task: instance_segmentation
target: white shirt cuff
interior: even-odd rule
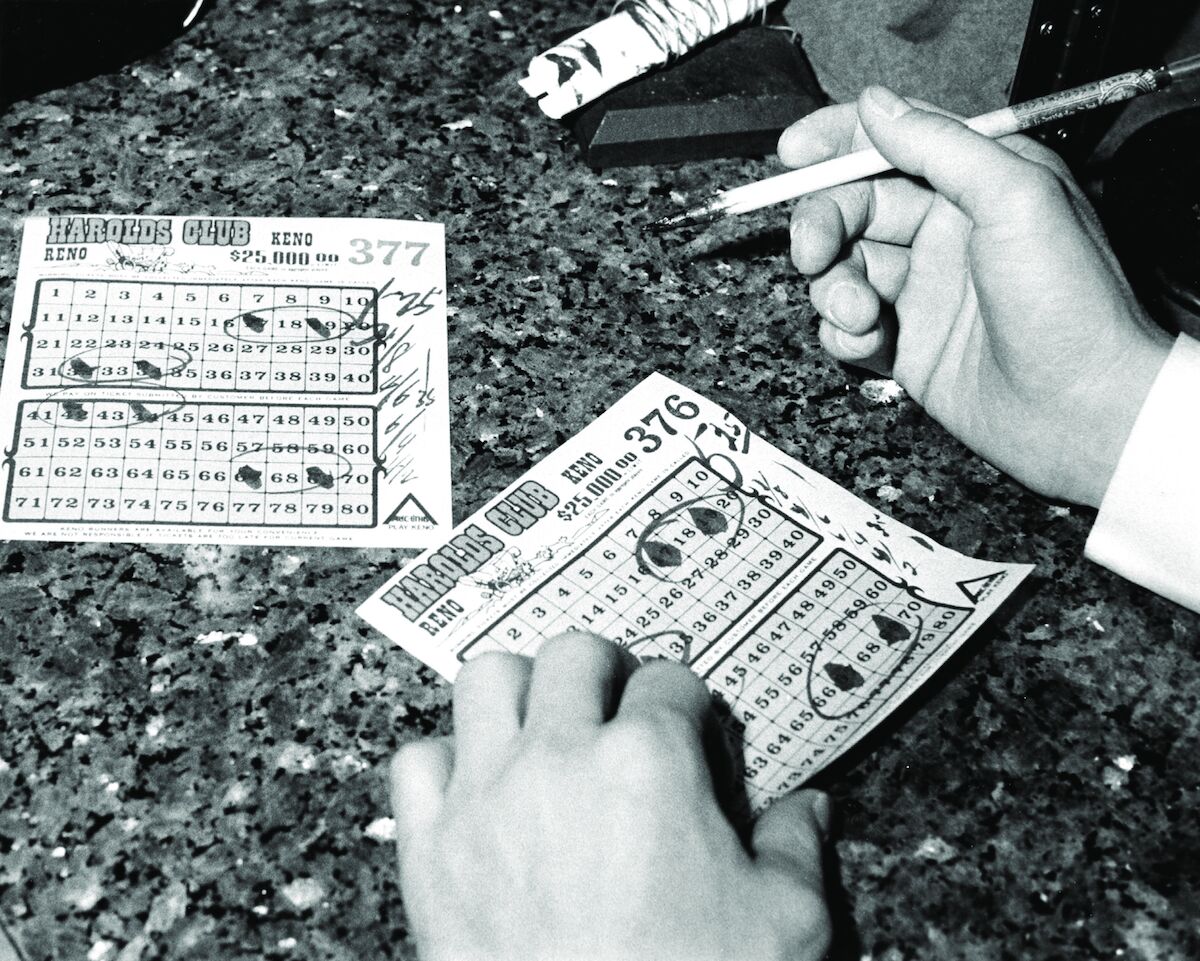
[[[1086,556],[1132,581],[1193,610],[1200,611],[1200,342],[1180,335],[1156,379],[1139,414],[1105,495],[1085,549]]]

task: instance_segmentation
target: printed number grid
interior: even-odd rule
[[[704,678],[716,697],[728,706],[728,723],[743,741],[747,791],[752,807],[794,788],[834,758],[859,728],[871,727],[871,718],[885,707],[890,696],[965,623],[973,608],[929,602],[891,581],[878,570],[839,547],[741,640]]]
[[[12,451],[13,462],[5,497],[5,520],[23,522],[141,523],[240,526],[371,527],[375,522],[375,409],[313,405],[186,403],[58,399],[20,402]]]
[[[572,628],[592,631],[623,643],[640,656],[663,656],[692,662],[708,649],[820,544],[822,537],[771,506],[728,492],[726,482],[696,458],[689,458],[584,549],[565,562],[460,651],[462,659],[489,648],[529,653],[544,638]]]
[[[37,284],[22,386],[37,387],[127,385],[210,391],[252,390],[315,393],[373,393],[376,389],[376,290],[368,288],[279,285],[248,285],[119,280],[42,279]]]

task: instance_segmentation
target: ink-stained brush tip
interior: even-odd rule
[[[725,204],[719,200],[715,200],[708,203],[674,215],[659,218],[648,225],[650,231],[657,234],[684,227],[697,226],[710,223],[719,219],[725,212]]]
[[[686,225],[688,218],[688,213],[662,217],[649,223],[646,228],[652,233],[657,234],[664,233]]]

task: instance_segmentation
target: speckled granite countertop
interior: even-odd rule
[[[1199,619],[1082,560],[1091,513],[1047,504],[968,454],[908,401],[877,405],[816,347],[812,309],[786,258],[783,213],[748,222],[724,247],[662,243],[639,228],[676,190],[690,198],[766,169],[756,161],[592,173],[567,135],[526,102],[514,80],[540,42],[594,16],[583,2],[497,8],[378,0],[223,2],[180,43],[134,67],[17,105],[0,116],[0,315],[9,314],[22,215],[68,211],[426,217],[447,224],[455,500],[461,518],[656,367],[728,406],[775,442],[898,518],[967,553],[1037,563],[1037,585],[1028,601],[867,757],[828,780],[841,805],[842,956],[878,959],[1187,959],[1200,957]],[[352,609],[403,557],[402,553],[5,543],[0,550],[0,915],[32,959],[357,959],[411,957],[393,870],[380,768],[400,741],[446,728],[448,688],[356,618]]]

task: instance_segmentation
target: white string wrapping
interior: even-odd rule
[[[548,115],[557,119],[593,100],[617,86],[681,56],[699,44],[764,10],[772,0],[618,0],[610,17],[586,29],[531,60],[528,75],[519,81],[525,92],[538,99],[539,106]]]
[[[656,45],[668,60],[681,56],[696,46],[765,9],[770,0],[667,0],[618,0],[613,9],[614,14],[624,11],[652,36]]]

